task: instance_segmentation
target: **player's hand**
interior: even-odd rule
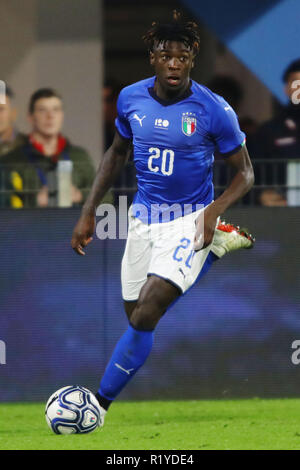
[[[96,221],[95,220],[95,216],[94,212],[89,213],[83,212],[80,217],[74,229],[71,242],[71,246],[76,253],[80,255],[85,255],[84,248],[93,240],[92,236],[95,230]]]
[[[207,247],[212,243],[216,226],[218,217],[214,211],[211,203],[210,205],[205,208],[204,213],[199,215],[196,221],[196,230],[194,240],[194,250],[198,251]]]

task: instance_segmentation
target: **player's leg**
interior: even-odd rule
[[[155,276],[149,276],[141,291],[137,302],[131,313],[129,326],[117,344],[103,376],[97,396],[99,402],[102,407],[107,410],[111,402],[112,402],[145,362],[151,351],[153,342],[154,330],[159,320],[167,309],[181,293],[179,289],[168,281]]]
[[[151,245],[149,237],[149,228],[148,224],[143,224],[139,219],[132,217],[130,207],[128,218],[128,233],[126,245],[121,265],[122,296],[124,301],[124,307],[129,321],[137,302],[142,288],[146,282],[149,264],[151,257]],[[120,358],[119,361],[114,359],[132,341],[140,339],[140,350],[140,354],[144,354],[152,344],[152,333],[147,332],[143,335],[135,334],[134,330],[130,325],[127,330],[121,338],[116,346],[111,360],[107,367],[98,392],[96,395],[102,408],[106,411],[111,401],[111,397],[106,395],[105,391],[111,379],[118,388],[118,373],[131,375],[131,367],[126,368],[122,366]],[[104,392],[101,388],[103,383]]]
[[[110,404],[144,363],[151,351],[153,342],[153,332],[156,325],[169,306],[173,304],[182,292],[186,291],[199,274],[210,251],[210,246],[196,253],[192,250],[195,227],[194,221],[198,214],[192,214],[186,219],[178,219],[165,224],[156,224],[151,227],[151,260],[146,262],[148,266],[147,279],[140,291],[137,304],[132,308],[126,303],[126,311],[130,318],[130,323],[126,331],[117,344],[103,376],[97,396],[101,406],[107,409]],[[122,283],[123,299],[135,301],[136,292],[135,287],[145,274],[144,269],[141,276],[136,276],[134,272],[139,271],[138,267],[142,264],[143,260],[140,256],[137,263],[132,264],[136,254],[133,243],[131,251],[126,247],[124,259],[127,263],[122,263]],[[128,258],[126,253],[130,252],[134,258]]]
[[[207,257],[202,269],[197,279],[198,282],[206,273],[207,273],[214,262],[219,259],[211,250]],[[131,317],[134,310],[137,304],[137,301],[124,301],[124,308],[129,322],[131,321]],[[178,297],[175,301],[171,303],[165,311],[164,313],[173,306],[173,304],[180,298]]]
[[[181,294],[181,290],[169,281],[153,275],[147,277],[147,281],[141,290],[139,298],[135,307],[131,315],[130,322],[133,327],[140,330],[154,330],[158,322],[171,303],[172,304]]]
[[[132,313],[136,306],[137,305],[137,301],[125,301],[124,299],[124,307],[129,323]],[[145,281],[146,283],[146,278]]]

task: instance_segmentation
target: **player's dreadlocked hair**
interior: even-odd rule
[[[194,22],[190,21],[185,23],[181,22],[181,14],[175,10],[173,12],[173,19],[171,23],[167,24],[162,24],[153,22],[151,27],[142,38],[151,52],[153,51],[155,43],[164,43],[169,40],[174,41],[182,42],[196,54],[198,53],[200,41],[198,25]]]

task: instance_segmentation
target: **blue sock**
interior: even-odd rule
[[[111,358],[107,366],[98,391],[99,395],[110,401],[114,400],[121,391],[144,363],[151,351],[153,342],[154,331],[147,331],[137,330],[130,325],[129,325],[127,330],[120,339],[114,350]]]

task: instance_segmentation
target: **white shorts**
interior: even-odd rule
[[[129,208],[128,215],[129,220],[127,241],[121,268],[122,296],[125,301],[136,301],[149,275],[155,275],[169,281],[184,293],[194,284],[198,277],[209,253],[211,245],[197,252],[193,250],[195,231],[195,220],[204,209],[200,210],[166,223],[145,224],[139,219],[132,216],[131,208]]]

